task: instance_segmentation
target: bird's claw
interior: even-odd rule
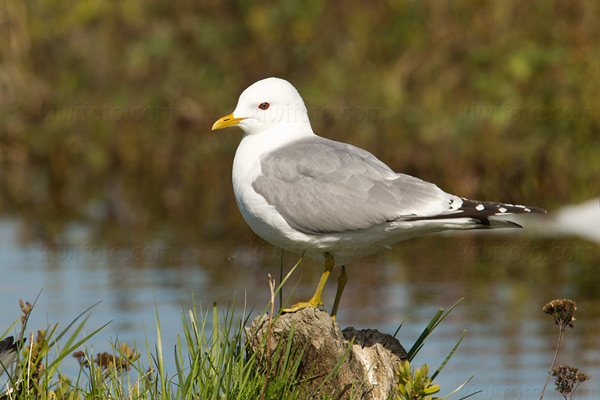
[[[317,308],[323,304],[320,300],[316,300],[312,299],[306,302],[300,302],[288,308],[281,309],[283,313],[292,313],[301,310],[305,308]]]

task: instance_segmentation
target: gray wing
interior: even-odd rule
[[[435,185],[407,175],[396,173],[370,153],[357,147],[315,136],[311,138],[297,141],[264,156],[261,161],[262,173],[252,184],[254,190],[265,198],[279,212],[292,228],[310,234],[339,232],[364,229],[387,222],[414,216],[431,216],[450,211],[452,203],[457,197],[445,193]]]

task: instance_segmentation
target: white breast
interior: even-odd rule
[[[232,179],[235,198],[241,213],[245,220],[255,233],[274,245],[293,251],[303,251],[298,247],[303,247],[303,243],[310,241],[310,237],[300,232],[293,230],[274,208],[261,196],[254,191],[252,183],[261,174],[261,156],[290,142],[314,133],[305,131],[294,132],[294,130],[284,129],[280,125],[270,130],[257,135],[245,135],[237,148],[233,164]]]

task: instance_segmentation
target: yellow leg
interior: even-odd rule
[[[348,280],[348,277],[346,271],[345,266],[342,266],[340,274],[337,278],[338,286],[334,303],[331,315],[334,321],[336,319],[336,315],[342,295],[343,291]]]
[[[322,305],[321,297],[324,287],[329,275],[333,269],[334,263],[334,259],[329,253],[325,253],[326,262],[325,263],[325,269],[321,277],[317,288],[312,298],[307,302],[300,302],[296,304],[289,308],[281,310],[284,312],[295,312],[305,308],[310,307],[316,308]]]

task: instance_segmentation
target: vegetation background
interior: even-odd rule
[[[122,244],[158,238],[182,242],[233,235],[251,235],[237,211],[230,183],[231,166],[240,131],[210,132],[213,120],[232,111],[242,90],[258,79],[275,75],[290,80],[304,97],[316,133],[366,148],[397,170],[433,181],[446,190],[468,197],[524,203],[554,209],[561,205],[583,201],[598,195],[600,170],[600,23],[600,3],[593,0],[505,1],[393,0],[368,4],[363,1],[254,1],[130,0],[40,1],[2,0],[0,10],[0,214],[25,220],[25,237],[59,243],[68,226],[79,223],[94,226],[102,239]]]

